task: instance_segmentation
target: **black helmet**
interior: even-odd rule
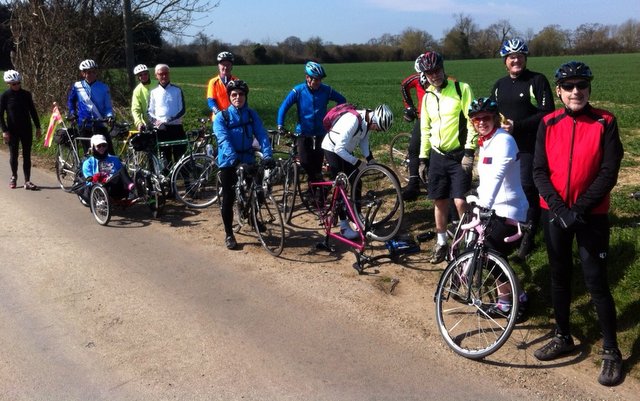
[[[497,103],[493,100],[487,97],[480,97],[480,98],[473,100],[469,108],[468,113],[469,118],[471,118],[477,114],[483,112],[487,112],[495,114],[498,113],[498,107]]]
[[[444,61],[442,55],[437,52],[433,51],[428,51],[416,58],[414,65],[415,70],[419,73],[424,72],[429,73],[439,68],[443,67]]]
[[[584,79],[590,81],[593,79],[593,75],[590,69],[587,65],[582,62],[576,61],[571,61],[562,65],[556,70],[555,74],[555,78],[556,84],[572,78],[577,78]]]
[[[243,91],[247,96],[249,92],[249,88],[247,84],[242,80],[232,80],[226,85],[227,93],[229,94],[234,90],[239,90]]]

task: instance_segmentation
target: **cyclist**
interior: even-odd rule
[[[477,206],[488,209],[493,209],[498,216],[512,219],[523,222],[527,218],[528,201],[521,184],[519,151],[515,139],[501,127],[501,116],[498,112],[498,104],[490,98],[478,98],[472,102],[468,114],[479,136],[478,143],[479,151],[477,169],[479,180]],[[517,233],[517,227],[507,224],[500,219],[494,219],[488,228],[485,240],[488,246],[507,257],[518,245],[519,241],[505,242],[504,239]],[[498,285],[499,295],[498,302],[484,311],[491,317],[503,317],[511,308],[511,288],[507,288]],[[524,302],[526,296],[522,296],[518,313],[523,314],[526,308]]]
[[[296,143],[301,165],[307,173],[309,182],[315,182],[322,181],[322,166],[324,155],[321,146],[322,141],[326,133],[323,124],[323,119],[326,114],[329,102],[333,101],[337,104],[346,103],[346,98],[341,94],[322,82],[326,75],[325,69],[318,63],[310,61],[305,64],[305,82],[296,85],[282,102],[278,111],[277,120],[277,128],[280,133],[284,132],[285,117],[289,109],[296,104],[298,120],[295,129],[295,133],[298,137]]]
[[[114,154],[114,150],[109,133],[109,128],[101,122],[91,122],[90,119],[106,119],[113,120],[114,116],[109,87],[104,83],[97,79],[98,70],[98,66],[94,60],[90,59],[86,59],[79,64],[79,68],[82,80],[75,82],[71,87],[68,94],[67,105],[69,112],[67,119],[71,121],[76,120],[80,129],[79,136],[83,138],[90,138],[95,132],[104,135],[108,142],[108,147],[109,153]],[[88,142],[82,141],[83,148],[86,154],[88,148]]]
[[[142,131],[145,129],[148,122],[149,88],[151,81],[148,67],[144,64],[135,65],[133,72],[140,83],[134,88],[131,101],[131,111],[134,121],[134,125],[138,131]]]
[[[38,190],[37,186],[30,181],[31,165],[31,151],[33,139],[31,120],[36,128],[36,138],[40,138],[41,130],[39,118],[30,92],[25,90],[21,86],[22,76],[17,70],[7,70],[2,76],[9,87],[0,97],[0,126],[2,130],[4,142],[8,144],[10,153],[9,161],[12,174],[10,179],[9,188],[16,188],[18,165],[19,146],[22,145],[23,163],[23,172],[25,180],[24,188],[28,190]]]
[[[207,87],[207,104],[212,113],[211,119],[213,120],[217,113],[228,108],[230,104],[230,102],[227,94],[226,85],[231,81],[239,79],[232,74],[234,59],[234,55],[228,51],[224,51],[217,54],[218,70],[219,74],[209,80]]]
[[[420,147],[420,111],[425,90],[428,85],[425,75],[420,73],[419,62],[422,56],[421,54],[416,60],[415,68],[417,72],[404,79],[401,84],[401,92],[405,108],[403,116],[404,120],[408,122],[415,122],[412,131],[408,150],[409,162],[409,182],[402,192],[402,196],[405,201],[411,201],[416,199],[420,193],[419,160],[418,156]],[[415,90],[415,93],[417,102],[415,104],[411,95],[411,90]]]
[[[134,185],[120,159],[116,156],[112,155],[107,152],[107,139],[102,135],[97,134],[91,137],[90,143],[91,147],[91,155],[83,162],[82,169],[83,176],[87,178],[92,177],[92,181],[88,181],[81,196],[88,202],[90,191],[92,183],[103,183],[107,189],[110,196],[118,199],[125,198],[130,194],[133,196]]]
[[[623,155],[623,149],[615,116],[606,110],[594,108],[589,102],[593,75],[591,69],[582,62],[572,61],[560,66],[555,74],[556,93],[564,106],[542,119],[538,130],[533,171],[535,183],[539,191],[543,226],[551,276],[552,300],[556,324],[556,333],[553,339],[534,353],[536,358],[543,361],[552,360],[575,349],[570,328],[570,313],[573,260],[572,243],[576,240],[585,284],[597,314],[603,339],[603,364],[598,380],[600,384],[610,386],[619,384],[623,377],[621,352],[618,347],[616,329],[616,310],[607,279],[607,265],[610,230],[608,216],[610,204],[610,192],[616,183]]]
[[[393,113],[387,104],[380,104],[374,110],[364,109],[359,109],[354,112],[346,112],[337,119],[322,141],[322,149],[329,165],[331,174],[334,178],[342,171],[352,179],[356,178],[354,172],[365,167],[367,163],[371,163],[374,159],[369,146],[369,131],[388,131],[393,122]],[[356,239],[360,234],[351,228],[344,212],[339,216],[341,234],[347,239]],[[366,163],[352,154],[357,146],[366,159]]]
[[[166,64],[158,64],[155,68],[155,74],[158,81],[158,86],[150,91],[148,111],[150,122],[154,127],[158,129],[158,141],[167,141],[182,140],[186,139],[185,132],[182,123],[182,118],[185,113],[185,105],[183,93],[180,87],[171,84],[170,79],[170,67]],[[175,145],[165,148],[164,157],[167,162],[178,161],[182,155],[186,152],[186,145]]]
[[[464,197],[470,189],[475,150],[477,146],[477,134],[468,118],[467,114],[473,98],[472,90],[468,84],[453,80],[445,74],[443,57],[438,52],[428,51],[416,60],[416,67],[426,78],[429,84],[422,101],[420,118],[421,140],[419,173],[424,182],[428,182],[428,197],[434,200],[434,210],[437,236],[436,245],[429,261],[435,265],[445,260],[447,252],[447,229],[450,199],[453,198],[459,217],[463,214],[467,206]],[[429,166],[427,179],[427,165]]]
[[[272,158],[272,149],[269,137],[257,112],[247,106],[247,98],[249,91],[248,85],[243,80],[233,80],[227,84],[226,88],[231,106],[216,115],[214,122],[214,130],[218,145],[218,162],[220,182],[222,189],[222,197],[221,214],[225,231],[225,244],[228,249],[234,249],[238,246],[233,231],[233,206],[235,199],[235,193],[234,186],[237,180],[236,167],[241,164],[255,164],[255,154],[253,144],[254,139],[258,141],[263,157],[265,167],[272,168],[275,164]]]
[[[529,50],[526,42],[519,38],[505,40],[500,50],[500,54],[507,71],[507,75],[497,80],[491,92],[491,98],[497,102],[499,111],[507,119],[502,127],[514,137],[520,151],[521,181],[529,203],[527,221],[532,225],[532,230],[524,235],[518,255],[522,260],[530,253],[534,246],[534,240],[540,218],[539,194],[533,181],[533,162],[535,146],[536,132],[540,121],[543,116],[554,110],[554,104],[551,90],[548,80],[544,75],[527,69],[527,58]]]

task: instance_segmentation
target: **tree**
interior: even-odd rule
[[[470,16],[466,16],[462,13],[454,14],[456,21],[454,26],[445,36],[443,43],[443,51],[448,59],[464,59],[472,57],[470,38],[476,33],[477,29],[476,25]]]
[[[629,19],[618,27],[614,35],[615,39],[619,45],[622,51],[627,52],[635,52],[640,50],[640,24],[637,20]]]
[[[611,28],[597,23],[593,23],[591,24],[583,24],[577,27],[574,34],[574,52],[577,54],[588,54],[614,52],[619,51],[619,46],[610,36]]]
[[[409,28],[404,30],[400,36],[398,45],[402,51],[402,60],[414,60],[419,55],[423,53],[428,49],[433,49],[437,44],[434,38],[427,32],[411,28]]]
[[[542,29],[529,43],[530,55],[537,56],[541,56],[564,55],[569,47],[569,41],[570,33],[561,29],[559,25],[549,25]]]

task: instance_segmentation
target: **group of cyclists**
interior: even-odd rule
[[[478,171],[477,207],[493,209],[497,215],[529,223],[533,228],[520,243],[517,255],[523,259],[531,253],[538,224],[543,227],[552,280],[552,300],[556,321],[556,335],[534,354],[540,361],[552,360],[575,350],[570,332],[569,309],[571,299],[572,241],[576,239],[585,280],[596,310],[604,338],[603,363],[598,380],[602,385],[616,385],[623,379],[622,359],[616,338],[616,314],[606,275],[609,240],[608,212],[610,192],[616,182],[623,152],[614,115],[588,104],[593,74],[586,64],[574,61],[562,64],[555,73],[555,92],[563,106],[554,112],[553,90],[544,75],[527,69],[528,45],[520,38],[505,40],[499,52],[508,75],[497,80],[489,95],[475,98],[471,86],[446,75],[443,55],[431,50],[416,57],[415,72],[400,84],[405,107],[403,119],[414,122],[409,150],[409,181],[403,192],[404,201],[414,200],[426,185],[428,199],[433,200],[436,240],[430,263],[443,263],[447,254],[447,226],[452,210],[459,218],[468,208],[465,197],[471,189],[474,165]],[[344,105],[348,99],[323,81],[327,75],[323,66],[311,60],[304,65],[305,81],[295,85],[282,101],[276,119],[277,130],[284,135],[287,112],[295,105],[298,111],[294,131],[300,162],[311,182],[322,181],[322,164],[326,160],[334,177],[341,171],[349,175],[375,160],[369,146],[370,132],[389,130],[395,118],[389,106],[381,104],[372,109],[347,109],[326,127],[324,120],[331,102]],[[218,146],[217,159],[222,192],[221,215],[225,232],[225,247],[238,249],[232,226],[237,166],[255,163],[256,143],[266,168],[274,167],[272,144],[259,114],[248,106],[249,85],[232,74],[234,55],[226,50],[217,56],[219,74],[208,81],[206,97]],[[83,136],[91,135],[91,157],[84,162],[85,175],[103,174],[117,177],[122,197],[135,188],[116,159],[107,126],[100,120],[114,118],[108,86],[97,80],[97,64],[92,60],[83,60],[79,67],[82,79],[72,85],[68,97],[69,118],[77,120]],[[132,94],[131,109],[136,129],[157,128],[159,140],[183,139],[184,96],[180,88],[170,83],[170,67],[163,63],[154,67],[158,85],[151,90],[150,70],[142,63],[133,69],[139,83]],[[9,187],[16,188],[18,141],[23,141],[25,188],[32,190],[28,168],[32,119],[39,133],[39,124],[29,92],[19,89],[20,75],[12,69],[3,75],[9,88],[0,99],[0,120],[5,140],[10,143],[12,175]],[[489,234],[491,246],[506,256],[513,251],[501,239],[513,234],[514,227],[496,223]],[[359,235],[343,215],[339,226],[346,239]],[[181,148],[166,156],[180,158]],[[354,152],[358,146],[365,160],[360,160]],[[418,100],[414,102],[410,91],[415,89]]]

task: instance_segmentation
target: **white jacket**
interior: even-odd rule
[[[362,123],[358,124],[359,120],[353,113],[346,113],[339,117],[331,129],[325,136],[321,144],[322,149],[335,153],[343,159],[353,165],[357,163],[359,159],[353,155],[354,150],[359,146],[363,156],[368,157],[370,153],[368,134],[368,126],[366,120],[366,110],[357,110],[362,117]]]

